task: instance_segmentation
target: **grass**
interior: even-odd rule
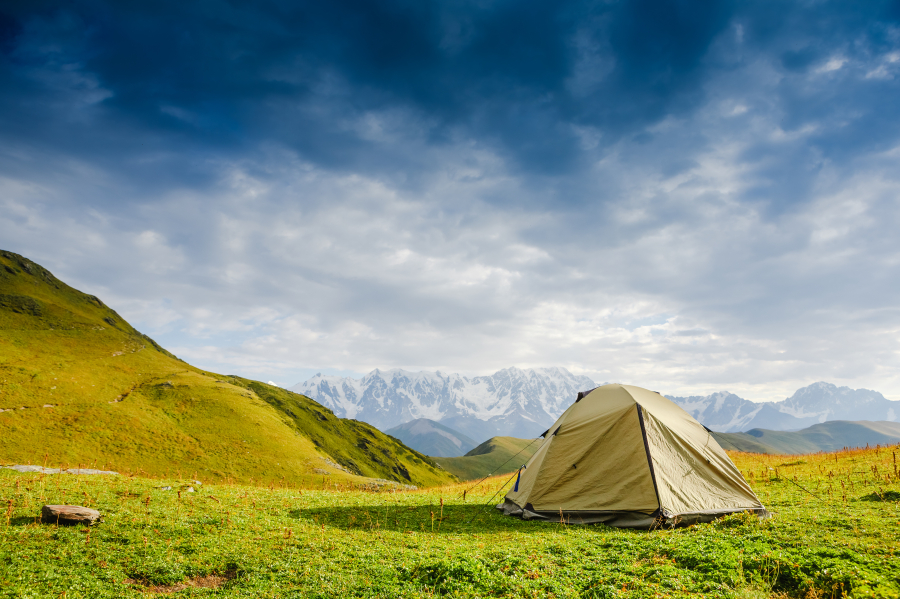
[[[0,457],[17,463],[42,464],[52,450],[53,465],[84,465],[157,477],[182,474],[217,481],[233,480],[312,484],[327,475],[342,483],[366,484],[372,477],[420,486],[440,484],[456,480],[425,455],[412,450],[366,423],[336,418],[332,412],[311,399],[264,383],[208,372],[181,361],[135,329],[99,299],[72,288],[35,263],[13,253],[0,251]]]
[[[466,483],[398,493],[349,490],[328,483],[314,487],[203,484],[195,494],[182,491],[188,480],[23,474],[0,469],[0,597],[138,597],[176,591],[180,597],[519,597],[601,598],[622,597],[900,597],[900,504],[900,486],[894,460],[898,447],[793,457],[736,453],[731,456],[775,517],[765,521],[739,515],[684,529],[645,531],[527,522],[503,516],[484,503],[498,503],[507,477],[492,478],[473,490]],[[89,529],[36,524],[34,519],[43,503],[74,503],[98,508],[105,521]]]

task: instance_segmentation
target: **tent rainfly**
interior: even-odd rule
[[[523,518],[576,523],[604,523],[610,526],[640,528],[667,527],[709,521],[726,514],[747,511],[766,518],[768,514],[741,474],[707,429],[682,409],[658,393],[634,386],[611,384],[578,394],[578,398],[543,435],[544,441],[526,465],[521,468],[514,487],[497,508],[507,514]]]

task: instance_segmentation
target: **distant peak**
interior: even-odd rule
[[[819,381],[812,384],[805,388],[821,388],[834,389],[838,387],[834,384],[823,381]]]

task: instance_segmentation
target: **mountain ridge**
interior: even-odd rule
[[[705,397],[699,396],[683,397],[667,396],[707,427],[720,432],[739,432],[758,428],[785,431],[797,431],[818,423],[841,420],[858,421],[862,420],[896,422],[900,417],[900,401],[887,400],[881,393],[864,388],[853,389],[819,381],[797,390],[792,396],[778,402],[753,402],[726,391],[717,392]]]
[[[50,463],[70,466],[96,464],[104,469],[164,476],[176,470],[209,479],[323,485],[325,480],[360,485],[379,479],[421,486],[450,482],[453,478],[430,459],[365,423],[337,418],[332,411],[309,398],[265,383],[204,371],[174,357],[96,297],[70,287],[41,266],[18,254],[0,250],[0,460],[16,463]]]
[[[396,426],[417,418],[429,418],[475,439],[486,439],[506,430],[525,437],[537,435],[546,428],[545,422],[552,422],[580,391],[597,385],[590,378],[573,374],[563,368],[522,369],[511,367],[487,376],[467,377],[457,374],[444,374],[439,371],[410,372],[400,369],[374,370],[360,379],[318,375],[289,389],[314,398],[341,416],[364,420],[383,430]]]
[[[382,429],[394,427],[416,418],[429,418],[477,440],[498,436],[529,437],[540,434],[574,401],[577,393],[599,385],[588,377],[574,374],[561,367],[526,369],[511,367],[486,376],[472,377],[428,371],[410,372],[401,369],[383,370],[377,369],[360,378],[317,375],[290,388],[316,399],[340,415],[362,419]],[[876,391],[837,386],[826,382],[816,382],[797,390],[791,397],[778,402],[752,402],[727,391],[719,391],[706,396],[667,396],[708,428],[721,432],[737,432],[756,428],[776,430],[799,430],[820,422],[839,420],[897,421],[900,417],[900,401],[889,400]]]

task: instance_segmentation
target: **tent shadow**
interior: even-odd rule
[[[440,506],[377,505],[343,506],[296,509],[289,512],[291,517],[307,523],[346,530],[406,532],[431,532],[445,534],[506,532],[547,532],[551,527],[560,525],[539,521],[525,521],[502,514],[491,505],[466,505],[446,504],[441,512]]]

